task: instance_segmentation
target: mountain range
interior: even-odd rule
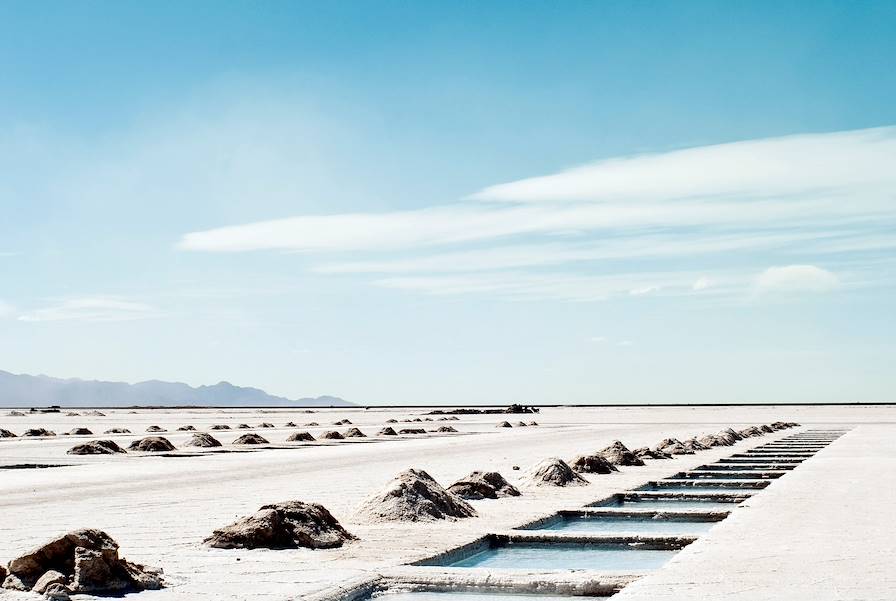
[[[0,406],[13,407],[47,406],[51,405],[89,407],[134,406],[267,406],[290,407],[348,407],[354,404],[334,396],[292,399],[271,395],[258,388],[236,386],[225,381],[213,385],[193,387],[184,383],[153,380],[135,383],[56,378],[44,375],[15,374],[0,370]]]

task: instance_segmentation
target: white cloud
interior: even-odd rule
[[[67,299],[55,305],[35,310],[19,315],[18,320],[28,322],[77,321],[99,322],[114,321],[128,321],[158,316],[159,312],[152,306],[119,297],[105,297],[84,297]]]
[[[619,342],[618,341],[617,345],[623,347],[629,347],[634,345],[633,341],[627,340],[623,340]]]
[[[758,276],[756,280],[757,290],[761,292],[825,292],[833,290],[840,286],[840,280],[834,273],[812,265],[792,265],[779,267],[770,267]]]
[[[530,178],[489,187],[473,195],[474,199],[522,202],[561,201],[636,202],[663,200],[727,197],[779,198],[822,191],[867,189],[878,191],[896,185],[896,127],[883,127],[863,130],[770,138],[692,148],[663,153],[614,158],[550,175]]]
[[[706,277],[701,277],[695,281],[692,286],[692,290],[696,291],[700,291],[709,288],[712,284],[711,280]]]
[[[14,306],[4,301],[0,300],[0,318],[8,317],[14,314],[15,310]]]
[[[590,338],[590,341],[594,343],[602,343],[607,341],[607,338],[603,336],[594,336]]]
[[[456,203],[414,210],[304,215],[185,233],[176,246],[187,251],[220,252],[273,251],[316,253],[363,253],[364,261],[339,259],[313,267],[318,273],[377,273],[397,276],[375,280],[378,285],[437,294],[491,293],[513,298],[555,298],[589,300],[647,294],[716,296],[749,293],[751,277],[743,275],[744,264],[767,265],[785,254],[784,262],[814,262],[819,254],[879,252],[896,246],[896,206],[891,198],[896,179],[896,127],[762,139],[607,160],[554,174],[488,187]],[[683,273],[658,271],[658,278],[631,277],[632,267],[618,264],[629,259],[714,255],[712,278],[705,274],[707,264],[696,266],[686,282],[679,280]],[[772,272],[761,277],[756,285],[759,290],[832,287],[817,275]],[[600,276],[560,271],[556,265],[601,262]],[[480,278],[477,272],[501,272]]]

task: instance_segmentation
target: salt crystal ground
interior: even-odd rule
[[[0,411],[0,427],[19,433],[34,427],[46,427],[59,433],[86,426],[96,435],[0,439],[0,467],[26,463],[65,464],[66,468],[0,470],[0,562],[4,563],[56,535],[81,527],[102,528],[120,543],[122,555],[130,560],[164,568],[168,587],[160,591],[145,591],[133,599],[318,599],[381,575],[399,578],[440,569],[406,565],[476,540],[487,533],[502,533],[560,510],[578,509],[611,494],[807,429],[850,428],[847,434],[743,504],[663,567],[638,579],[613,598],[622,601],[813,599],[814,600],[896,600],[892,516],[896,513],[896,409],[892,406],[828,407],[545,408],[535,419],[542,425],[528,428],[494,428],[504,416],[463,416],[450,423],[460,431],[445,434],[376,438],[387,419],[425,418],[423,409],[317,410],[312,414],[289,410],[105,410],[106,416],[31,414],[10,418]],[[407,467],[424,469],[446,486],[475,469],[501,472],[514,486],[525,469],[543,458],[558,456],[568,460],[620,439],[630,447],[653,446],[665,436],[683,438],[732,426],[738,428],[779,420],[796,421],[804,426],[673,460],[649,461],[645,467],[620,467],[620,473],[584,476],[593,484],[581,488],[522,487],[524,496],[472,502],[480,517],[436,524],[358,524],[353,510],[368,495]],[[262,505],[292,499],[324,504],[358,540],[335,550],[212,550],[201,543],[215,529],[256,511]],[[157,424],[180,450],[174,456],[66,456],[69,447],[98,437],[126,446]],[[331,425],[346,418],[371,437],[321,443],[284,443],[297,428],[282,427],[289,420],[301,425],[299,429],[315,434],[349,427]],[[178,426],[192,425],[224,442],[223,450],[244,452],[209,453],[215,449],[182,448],[192,432],[176,432]],[[241,449],[229,443],[245,432],[257,431],[272,443],[269,448]],[[542,581],[581,583],[590,576],[574,572],[541,575]],[[278,427],[237,431],[236,424],[271,422]],[[36,599],[38,596],[10,591],[0,592],[0,598]],[[131,429],[132,435],[102,435],[115,426]],[[209,426],[226,422],[233,430],[210,431]],[[431,430],[443,424],[436,421],[413,425]],[[319,427],[302,428],[301,423],[319,422]]]

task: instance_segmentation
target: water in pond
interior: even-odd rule
[[[749,495],[763,489],[760,487],[734,487],[712,486],[694,486],[685,484],[671,485],[664,485],[650,484],[638,488],[637,490],[646,492],[701,493],[728,493],[740,495],[745,494]]]
[[[387,591],[373,595],[372,599],[386,601],[571,601],[569,596],[538,594],[524,594],[476,591],[466,592],[444,591],[416,591],[394,592]],[[581,598],[584,600],[589,598]]]
[[[699,521],[684,521],[648,518],[638,518],[595,516],[576,516],[563,518],[538,529],[543,530],[559,531],[567,533],[587,533],[608,534],[631,533],[655,535],[698,535],[706,532],[717,522]]]
[[[598,507],[623,507],[628,510],[659,510],[672,511],[683,510],[722,511],[730,511],[737,507],[738,503],[730,502],[674,498],[663,499],[642,497],[637,499],[623,500],[616,500],[607,504],[602,504]]]
[[[450,567],[466,567],[508,569],[553,570],[586,569],[612,571],[633,571],[652,570],[660,567],[676,554],[678,550],[646,550],[617,545],[534,544],[528,543],[512,543],[505,546],[488,549],[451,564]]]

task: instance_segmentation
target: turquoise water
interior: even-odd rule
[[[699,493],[728,493],[740,495],[745,494],[751,494],[763,489],[761,488],[734,487],[712,486],[666,485],[663,486],[653,484],[640,487],[636,490],[648,492]]]
[[[607,534],[632,533],[658,535],[683,535],[702,534],[707,532],[716,522],[677,521],[648,518],[626,518],[599,516],[578,516],[563,519],[538,529],[571,533],[590,533]]]
[[[465,559],[449,564],[452,567],[466,567],[508,569],[553,570],[584,569],[614,571],[637,571],[658,569],[678,552],[674,550],[644,550],[621,546],[513,543],[506,546],[485,550]]]
[[[386,592],[373,595],[372,599],[387,601],[571,601],[569,596],[534,594],[523,594],[492,592],[465,592],[443,591],[395,592]],[[583,596],[582,600],[591,599]]]
[[[667,511],[684,510],[691,510],[696,509],[706,511],[729,511],[737,507],[737,503],[716,501],[710,501],[672,498],[668,499],[654,499],[642,498],[637,500],[629,500],[617,501],[607,505],[602,504],[598,507],[624,507],[625,509],[640,510],[663,510]]]

